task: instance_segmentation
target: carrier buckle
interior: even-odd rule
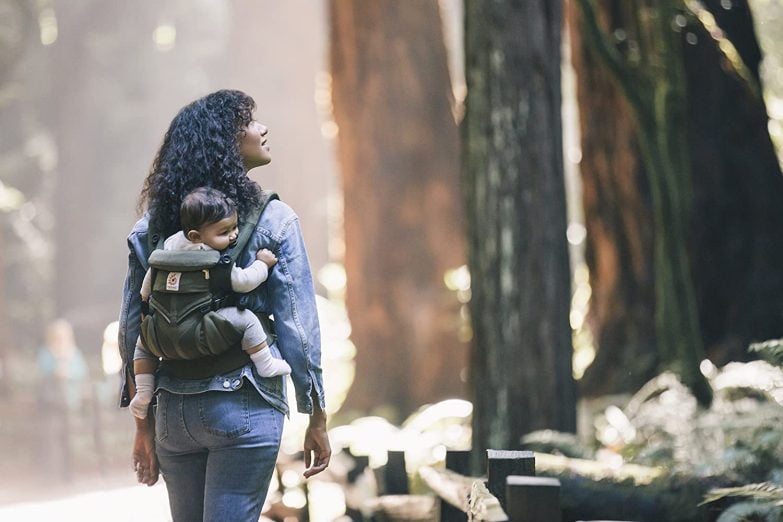
[[[211,305],[213,311],[230,306],[231,306],[230,296],[224,296],[222,297],[212,299]]]

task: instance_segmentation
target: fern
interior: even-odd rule
[[[750,344],[749,351],[757,353],[770,363],[779,366],[783,366],[783,339],[774,339],[763,342]]]
[[[783,487],[769,482],[763,482],[736,487],[722,488],[711,489],[705,496],[705,500],[700,505],[710,503],[728,497],[746,497],[754,501],[769,503],[773,505],[783,506]]]

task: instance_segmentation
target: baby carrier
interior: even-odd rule
[[[163,365],[176,375],[185,378],[199,378],[242,366],[248,361],[247,354],[238,348],[244,333],[215,311],[232,305],[244,309],[242,296],[232,291],[230,279],[231,269],[256,229],[257,222],[269,201],[278,199],[277,194],[263,191],[260,205],[250,211],[240,224],[238,237],[234,245],[222,252],[211,250],[163,250],[164,238],[151,228],[148,233],[148,242],[151,252],[148,261],[151,271],[152,291],[140,329],[141,342],[149,352],[163,360]]]

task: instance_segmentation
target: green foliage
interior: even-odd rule
[[[747,499],[729,507],[718,517],[717,522],[777,522],[783,518],[783,487],[768,482],[764,482],[729,488],[718,488],[711,491],[706,497],[702,505],[729,498],[738,498]]]
[[[747,363],[732,363],[711,373],[710,383],[715,391],[715,400],[709,409],[700,408],[689,389],[671,372],[662,374],[646,384],[630,400],[624,408],[610,407],[594,420],[599,454],[616,454],[628,463],[663,467],[671,472],[703,477],[720,477],[739,484],[778,480],[783,474],[783,439],[780,435],[780,427],[783,422],[783,371],[763,361],[755,361]],[[541,444],[548,442],[538,437],[534,442]]]
[[[711,503],[725,498],[734,497],[742,497],[757,502],[769,503],[774,505],[783,506],[783,486],[778,485],[767,482],[762,482],[736,487],[713,489],[705,498],[703,504]]]
[[[666,505],[676,505],[678,514],[696,510],[696,504],[710,487],[741,484],[747,486],[713,489],[703,497],[701,505],[712,504],[707,510],[726,509],[720,521],[752,521],[783,520],[783,439],[780,435],[780,427],[783,423],[783,370],[764,361],[753,361],[746,363],[731,363],[721,368],[705,368],[715,398],[709,409],[699,407],[692,393],[673,372],[666,372],[647,383],[621,408],[615,398],[610,406],[594,417],[596,451],[572,435],[547,430],[530,433],[521,440],[524,448],[547,453],[559,453],[565,456],[598,460],[597,469],[617,469],[622,464],[652,465],[658,474],[656,495],[666,495]],[[578,474],[590,477],[584,463]]]

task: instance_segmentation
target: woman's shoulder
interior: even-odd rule
[[[127,238],[128,244],[131,249],[135,251],[137,258],[146,260],[147,254],[147,236],[149,227],[148,216],[146,213],[133,226]]]
[[[285,235],[286,231],[290,224],[299,219],[294,210],[287,204],[279,199],[275,199],[270,201],[261,216],[258,223],[258,232],[272,237],[278,240],[282,239]]]
[[[287,203],[279,199],[272,199],[268,204],[265,210],[265,214],[276,214],[282,217],[298,218],[295,212]]]
[[[129,238],[133,236],[146,235],[148,231],[149,225],[148,215],[145,213],[133,226],[129,234]]]

